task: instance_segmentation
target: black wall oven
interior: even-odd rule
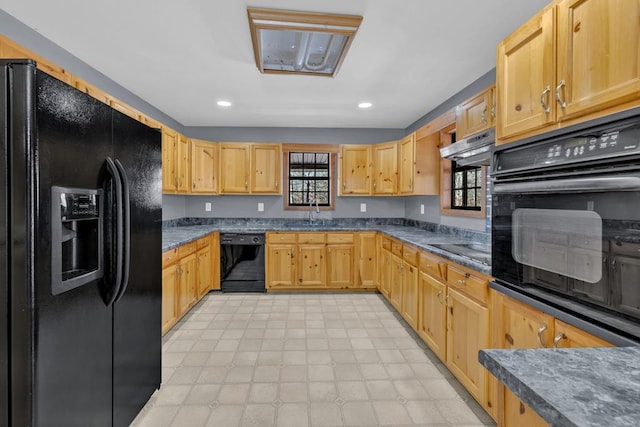
[[[576,316],[635,339],[640,339],[640,116],[609,123],[572,133],[495,152],[492,175],[494,179],[492,210],[492,272],[498,283],[572,313]]]

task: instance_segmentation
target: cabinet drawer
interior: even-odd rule
[[[392,241],[391,244],[391,252],[399,257],[402,257],[402,245],[400,242]]]
[[[198,250],[205,247],[209,246],[211,241],[211,235],[208,235],[204,237],[199,239],[196,241],[197,247]]]
[[[351,233],[327,233],[326,238],[327,236],[327,243],[353,243],[354,241],[354,235]]]
[[[178,256],[178,248],[175,248],[170,250],[166,251],[162,254],[162,267],[164,268],[178,261],[179,257]]]
[[[305,244],[309,243],[313,244],[314,243],[320,244],[325,243],[325,233],[299,233],[298,236],[298,243],[302,243]]]
[[[426,252],[421,252],[420,257],[420,270],[434,277],[446,279],[447,265],[445,261]]]
[[[183,245],[178,248],[178,252],[179,258],[182,258],[191,254],[195,252],[197,247],[197,245],[196,241],[194,241]]]
[[[402,251],[402,255],[403,259],[409,263],[414,266],[418,266],[418,249],[412,246],[406,245],[404,245]]]
[[[384,250],[391,251],[391,241],[389,238],[383,237],[381,238],[382,242],[382,247]]]
[[[296,234],[294,233],[268,233],[267,236],[267,242],[270,243],[296,243]]]
[[[488,281],[482,278],[475,276],[468,272],[453,265],[448,265],[447,274],[447,283],[465,293],[469,296],[481,302],[486,303],[488,300]]]

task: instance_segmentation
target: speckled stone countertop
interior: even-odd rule
[[[480,350],[478,361],[543,418],[554,427],[576,426],[583,427],[635,427],[640,426],[640,347],[610,347],[604,348],[519,349],[513,350]]]
[[[215,231],[234,233],[262,233],[270,231],[379,231],[405,242],[439,255],[445,258],[485,274],[491,275],[491,269],[489,265],[430,246],[430,244],[437,244],[446,243],[451,244],[478,243],[478,239],[474,233],[457,232],[449,230],[444,231],[430,231],[412,226],[364,223],[338,224],[334,223],[311,225],[298,221],[284,222],[269,224],[250,224],[246,225],[221,223],[217,224],[168,226],[163,227],[162,251],[165,251],[197,239]]]

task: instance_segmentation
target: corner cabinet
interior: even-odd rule
[[[498,106],[497,133],[498,144],[547,130],[552,125],[557,128],[602,116],[631,107],[636,107],[640,98],[640,26],[638,20],[640,5],[638,0],[565,0],[553,2],[498,45],[496,74]]]
[[[338,185],[339,195],[343,196],[348,195],[367,195],[371,194],[371,145],[342,145],[339,160],[339,181]]]

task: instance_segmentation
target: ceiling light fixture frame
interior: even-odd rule
[[[284,10],[257,8],[249,8],[247,10],[256,65],[260,72],[266,74],[286,74],[311,75],[329,77],[334,77],[339,69],[353,40],[363,18],[361,16]],[[322,33],[333,36],[344,36],[345,40],[336,62],[331,72],[317,72],[313,70],[306,71],[266,68],[263,56],[261,34],[262,30],[291,31],[303,34]],[[309,43],[309,38],[307,38],[305,50],[308,55]],[[330,55],[327,48],[326,56]]]

